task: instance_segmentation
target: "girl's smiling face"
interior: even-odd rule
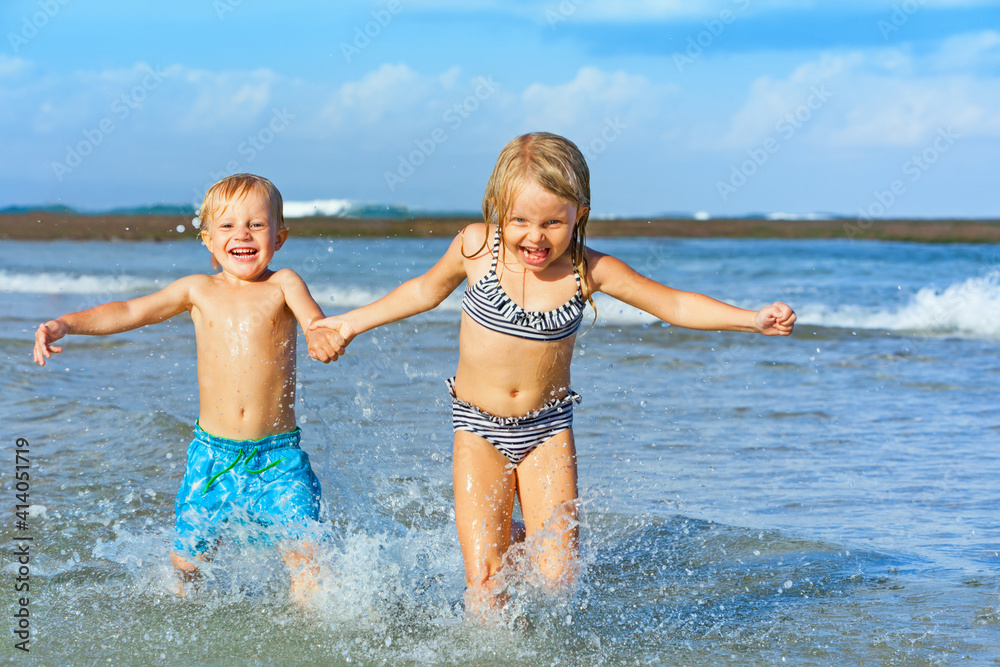
[[[531,180],[526,183],[514,198],[504,225],[503,240],[506,250],[516,256],[517,260],[526,270],[538,273],[543,271],[560,258],[569,248],[575,226],[587,211],[587,207],[580,207],[555,195]]]
[[[265,275],[276,250],[280,248],[287,236],[287,229],[279,228],[272,214],[269,200],[265,192],[256,187],[249,190],[241,197],[222,202],[212,220],[210,229],[202,232],[203,241],[218,263],[225,276],[245,281],[254,281]]]

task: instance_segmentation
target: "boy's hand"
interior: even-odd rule
[[[333,316],[315,320],[309,327],[310,331],[321,329],[328,329],[339,332],[344,341],[345,346],[350,343],[357,334],[356,328],[340,316]]]
[[[789,306],[781,302],[777,302],[761,309],[756,315],[755,323],[761,334],[768,336],[787,336],[792,333],[796,315]]]
[[[325,318],[313,322],[305,332],[310,356],[324,363],[335,361],[344,354],[347,345],[354,336],[352,328],[348,325],[333,318]]]
[[[55,341],[63,337],[67,334],[67,327],[61,320],[53,320],[46,323],[39,325],[35,335],[35,342],[33,352],[33,360],[41,366],[45,365],[45,360],[51,357],[51,353],[60,353],[63,351],[62,347],[50,345]]]

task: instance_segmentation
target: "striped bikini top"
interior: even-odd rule
[[[545,341],[554,341],[568,338],[576,333],[582,320],[585,303],[582,292],[580,276],[573,267],[578,290],[567,303],[551,311],[526,311],[509,297],[500,284],[496,271],[500,237],[499,230],[495,234],[492,253],[493,257],[490,271],[477,282],[467,286],[463,297],[462,308],[474,321],[490,330],[521,338]]]

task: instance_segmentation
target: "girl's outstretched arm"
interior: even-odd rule
[[[465,258],[462,253],[462,233],[456,237],[440,260],[427,272],[402,284],[384,297],[372,303],[340,315],[329,317],[315,321],[309,328],[313,330],[320,328],[329,328],[339,330],[345,341],[350,342],[356,335],[385,324],[412,316],[432,309],[438,305],[466,279]]]
[[[617,258],[589,250],[590,280],[594,289],[651,314],[668,323],[687,328],[702,330],[721,330],[755,332],[770,336],[791,334],[796,317],[791,308],[780,301],[767,306],[758,311],[745,310],[697,293],[681,291],[663,285],[640,274]]]
[[[33,358],[41,367],[52,354],[62,352],[62,348],[51,344],[68,334],[105,335],[119,333],[163,321],[191,308],[190,292],[198,276],[189,276],[178,280],[158,292],[126,301],[109,302],[84,311],[68,314],[40,325],[36,331]]]

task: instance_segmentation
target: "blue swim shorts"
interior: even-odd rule
[[[212,547],[221,527],[232,518],[241,522],[247,520],[265,527],[277,524],[288,531],[288,537],[296,537],[308,523],[318,521],[321,491],[319,482],[310,466],[308,455],[299,448],[300,429],[256,440],[237,441],[208,434],[196,424],[193,439],[188,450],[185,474],[176,497],[176,552],[193,557]]]

